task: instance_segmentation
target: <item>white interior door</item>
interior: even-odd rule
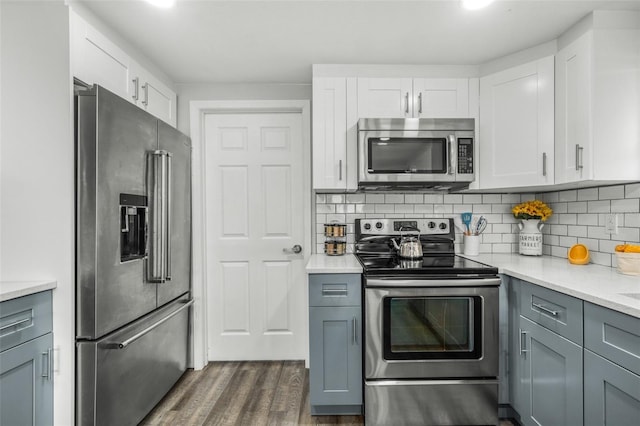
[[[208,360],[243,360],[304,359],[306,355],[306,299],[303,252],[296,254],[291,251],[292,246],[304,244],[304,196],[302,114],[290,113],[245,113],[241,114],[207,114],[204,119],[206,217],[208,324]]]

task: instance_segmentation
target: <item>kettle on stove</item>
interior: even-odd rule
[[[398,256],[405,259],[421,259],[423,256],[422,244],[420,240],[420,230],[415,227],[400,227],[400,245],[393,238],[391,241],[398,252]],[[417,231],[419,235],[402,235],[403,230],[410,230]]]

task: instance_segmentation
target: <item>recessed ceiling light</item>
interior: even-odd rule
[[[176,0],[145,0],[149,3],[157,7],[162,8],[169,8],[173,7],[176,3]]]
[[[462,0],[462,4],[463,8],[470,10],[475,10],[483,8],[487,6],[493,2],[495,0]]]

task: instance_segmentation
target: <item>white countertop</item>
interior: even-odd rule
[[[44,281],[0,281],[0,302],[1,302],[36,293],[47,290],[53,289],[57,287],[57,281]]]
[[[625,275],[620,273],[614,268],[591,264],[585,265],[574,265],[569,263],[567,259],[547,256],[525,256],[517,254],[481,254],[477,256],[464,256],[474,260],[497,267],[500,273],[517,278],[572,296],[636,317],[640,319],[640,276]],[[636,294],[635,298],[624,294]]]
[[[324,254],[312,254],[306,266],[306,271],[308,274],[331,273],[362,273],[363,269],[356,257],[352,254],[347,254],[339,256],[328,256]]]

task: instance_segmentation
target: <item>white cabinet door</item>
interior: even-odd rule
[[[551,56],[481,78],[480,85],[480,114],[482,118],[480,124],[480,188],[485,189],[554,184],[554,58]]]
[[[357,84],[358,108],[358,116],[361,118],[406,118],[413,117],[413,83],[411,78],[358,78]]]
[[[131,60],[121,49],[72,11],[71,15],[72,53],[72,69],[74,76],[88,84],[98,84],[126,99],[133,102],[132,90]]]
[[[415,78],[413,81],[414,116],[420,118],[469,118],[469,79],[421,78]]]
[[[136,99],[136,104],[140,107],[156,117],[175,127],[176,125],[176,104],[177,98],[175,93],[157,79],[150,73],[139,65],[134,63],[132,67],[135,77],[134,84],[138,85],[134,89],[133,97]]]
[[[347,157],[347,78],[313,78],[313,95],[312,108],[313,136],[312,140],[313,150],[313,188],[317,190],[346,190],[347,181],[346,177]]]
[[[591,123],[592,47],[592,32],[588,32],[557,53],[555,69],[556,73],[556,130],[555,163],[556,183],[564,183],[592,179],[592,128]]]

